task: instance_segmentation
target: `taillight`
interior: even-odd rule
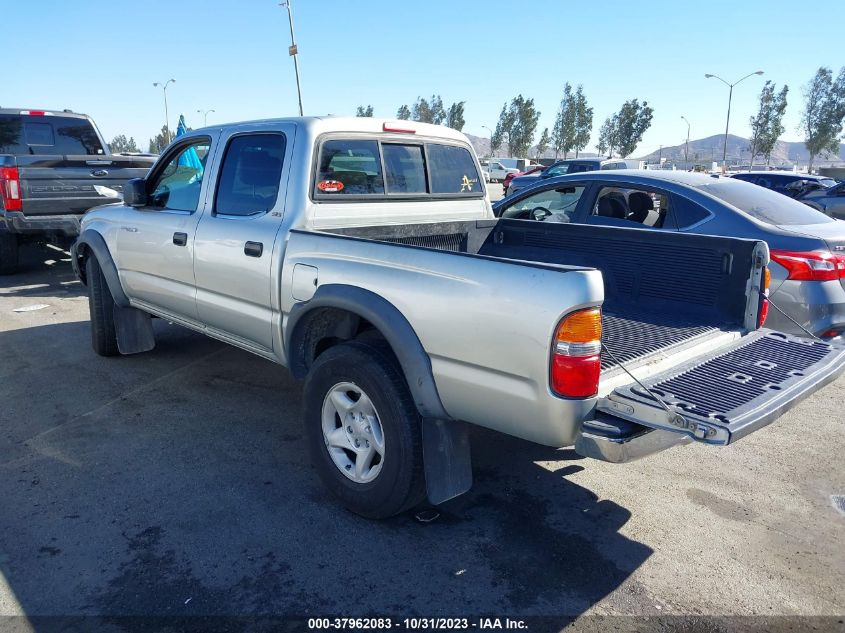
[[[22,211],[22,205],[19,173],[17,167],[0,167],[0,198],[2,198],[3,206],[7,211]]]
[[[591,308],[571,313],[560,322],[555,332],[550,367],[550,384],[554,393],[563,397],[584,398],[597,394],[601,368],[600,354],[601,350],[601,312],[599,308]]]
[[[763,270],[763,291],[760,300],[758,312],[758,321],[757,328],[761,327],[764,325],[768,315],[769,309],[769,289],[771,277],[770,271],[767,266]]]
[[[788,279],[802,281],[827,281],[845,278],[845,257],[824,251],[798,252],[779,250],[772,250],[771,258],[788,270]]]

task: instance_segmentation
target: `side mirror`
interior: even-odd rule
[[[124,186],[123,195],[125,205],[133,207],[141,207],[146,206],[147,202],[146,181],[142,177],[129,180]]]

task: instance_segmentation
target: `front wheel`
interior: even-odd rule
[[[323,483],[349,510],[368,518],[386,518],[413,507],[423,500],[425,494],[420,418],[401,372],[389,351],[360,341],[353,341],[334,346],[319,356],[309,371],[304,388],[305,412],[305,431],[314,464]]]
[[[119,354],[114,318],[114,307],[115,303],[100,266],[95,256],[91,253],[86,261],[86,278],[89,296],[89,308],[93,349],[99,356],[115,356]]]

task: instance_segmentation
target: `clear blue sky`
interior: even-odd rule
[[[487,136],[482,124],[493,128],[503,103],[519,93],[532,98],[542,114],[538,131],[552,125],[564,82],[581,83],[595,111],[593,145],[601,122],[628,98],[647,100],[655,109],[654,122],[635,154],[682,142],[687,131],[681,115],[690,119],[693,139],[724,132],[728,87],[703,75],[711,72],[731,81],[760,68],[766,76],[749,78],[734,90],[731,132],[747,136],[748,120],[765,77],[791,88],[784,140],[798,140],[803,88],[818,67],[845,64],[845,48],[841,36],[842,0],[815,0],[810,8],[793,1],[740,2],[634,1],[544,2],[429,0],[422,2],[374,0],[293,0],[306,114],[352,114],[358,104],[373,104],[377,116],[393,117],[399,105],[438,92],[447,103],[466,100],[466,132]],[[4,73],[0,107],[69,108],[92,115],[108,140],[121,133],[137,138],[142,146],[164,123],[162,95],[151,83],[175,78],[168,91],[172,127],[181,112],[193,128],[203,124],[197,109],[215,109],[208,123],[292,115],[297,112],[293,63],[287,54],[289,35],[286,12],[273,0],[30,0],[3,2]]]

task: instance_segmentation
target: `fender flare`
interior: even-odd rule
[[[129,299],[125,293],[120,282],[116,265],[102,235],[93,229],[86,229],[80,235],[72,246],[72,263],[81,281],[86,282],[84,268],[80,266],[80,255],[79,250],[80,246],[84,246],[92,252],[97,259],[115,303],[121,307],[130,307]]]
[[[307,371],[303,358],[296,358],[298,343],[304,334],[303,324],[307,322],[306,316],[321,308],[332,308],[344,310],[367,320],[383,335],[396,355],[417,408],[423,417],[447,420],[451,418],[444,409],[434,380],[430,359],[411,325],[402,313],[392,304],[381,296],[362,288],[341,284],[320,285],[311,300],[295,304],[289,314],[284,336],[290,370],[296,378],[303,379]]]

